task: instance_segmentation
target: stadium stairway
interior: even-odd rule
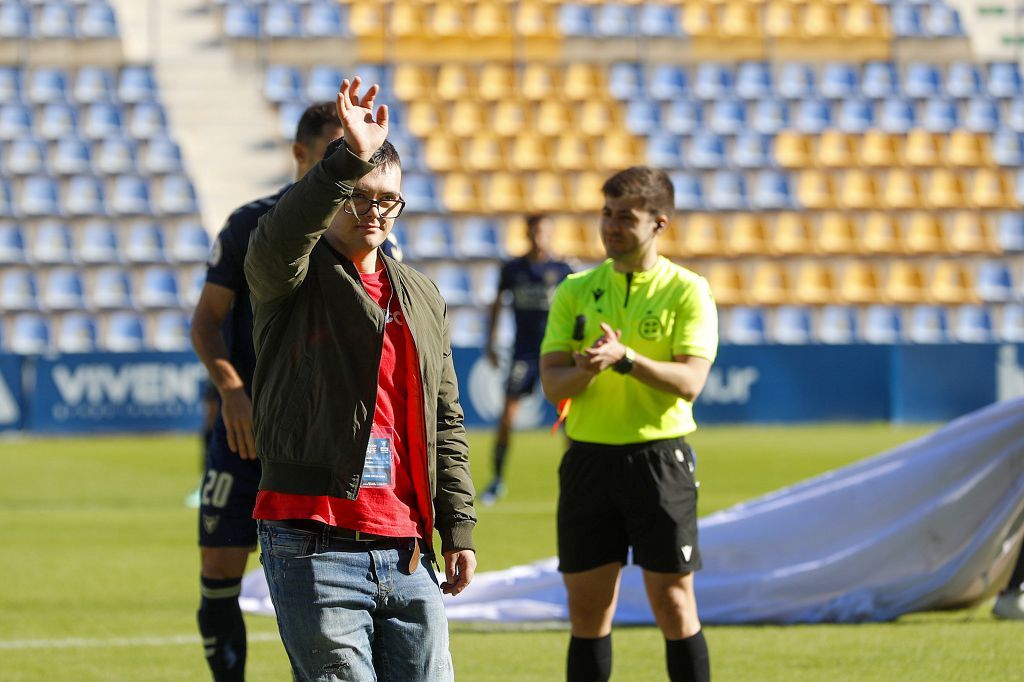
[[[214,234],[234,208],[256,197],[271,193],[291,179],[292,166],[277,144],[271,144],[270,133],[277,127],[274,117],[262,100],[262,71],[257,65],[235,62],[220,34],[219,17],[193,0],[162,0],[158,3],[144,3],[137,0],[111,0],[121,17],[126,57],[132,60],[152,62],[161,86],[162,97],[171,123],[190,166],[199,199],[203,225]]]

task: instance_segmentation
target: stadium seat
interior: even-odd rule
[[[938,96],[925,100],[921,118],[921,126],[928,131],[938,133],[947,133],[960,125],[958,109],[956,101]]]
[[[770,248],[772,252],[782,255],[804,255],[812,253],[814,246],[814,238],[813,229],[808,215],[801,212],[787,211],[773,215],[769,219],[772,225],[770,233]],[[756,190],[752,201],[757,207],[757,195]]]
[[[774,160],[771,147],[772,141],[770,137],[747,129],[741,132],[735,137],[729,157],[730,165],[741,169],[754,170],[774,166]]]
[[[407,202],[407,209],[411,212],[437,212],[442,210],[438,188],[433,176],[421,173],[409,173],[403,175],[403,195]]]
[[[857,309],[851,306],[835,305],[826,305],[815,312],[814,335],[817,341],[827,344],[852,344],[859,341],[859,329]]]
[[[149,140],[155,137],[166,137],[168,134],[166,114],[162,106],[154,102],[141,102],[134,106],[130,115],[127,128],[131,136],[137,140]]]
[[[1005,99],[1017,97],[1024,93],[1022,86],[1022,78],[1017,64],[1012,62],[995,62],[990,65],[986,85],[986,89],[989,95],[993,97]]]
[[[106,315],[101,328],[100,346],[103,350],[113,352],[134,352],[144,349],[144,324],[142,316],[137,313],[128,311],[116,311]]]
[[[454,253],[453,246],[452,226],[448,220],[438,217],[425,217],[415,222],[415,229],[407,229],[409,247],[411,252],[415,254],[416,258],[448,258]]]
[[[639,6],[638,27],[641,36],[652,38],[679,38],[683,36],[681,25],[680,9],[675,6],[650,3],[644,3]]]
[[[138,279],[137,301],[143,308],[178,308],[182,306],[182,300],[179,292],[178,281],[174,271],[169,268],[161,266],[147,266],[139,272]]]
[[[72,262],[73,256],[71,233],[67,224],[51,219],[36,225],[29,234],[29,247],[27,255],[30,262],[40,264],[59,264]]]
[[[916,261],[891,261],[886,268],[884,291],[885,299],[890,302],[900,304],[909,304],[918,303],[928,300],[928,290],[924,270]]]
[[[194,307],[197,303],[206,280],[207,268],[206,264],[200,264],[180,269],[178,273],[179,288],[186,307]],[[399,239],[399,246],[402,247],[402,243]]]
[[[0,140],[7,141],[29,137],[33,135],[32,114],[31,109],[19,103],[9,103],[0,106]]]
[[[758,308],[743,306],[737,306],[728,311],[723,317],[725,318],[720,325],[722,329],[722,340],[729,344],[744,345],[756,345],[766,342],[766,324],[764,311]],[[716,300],[719,300],[716,292]]]
[[[180,174],[171,174],[163,177],[159,182],[159,191],[155,204],[157,210],[164,215],[190,215],[199,213],[198,201],[195,190],[188,176]]]
[[[24,93],[30,103],[38,105],[50,103],[66,103],[68,99],[68,80],[66,72],[62,69],[50,67],[38,67],[30,72]]]
[[[965,36],[958,11],[954,8],[946,5],[943,1],[930,3],[928,14],[923,27],[927,35],[937,38],[952,38]]]
[[[132,308],[134,304],[131,281],[127,273],[123,268],[116,266],[103,266],[95,270],[87,281],[87,299],[89,307],[99,309],[123,309]]]
[[[864,133],[873,127],[875,122],[874,115],[874,106],[871,101],[859,98],[847,98],[840,103],[835,123],[839,130],[848,133]]]
[[[992,165],[992,155],[989,146],[990,136],[981,133],[971,132],[965,129],[956,129],[950,134],[945,156],[948,164],[955,167],[968,168]]]
[[[824,68],[818,88],[818,93],[829,99],[840,99],[853,96],[859,91],[858,74],[856,69],[852,64],[841,62],[828,62]]]
[[[6,268],[0,275],[0,309],[7,311],[17,311],[24,310],[33,311],[39,309],[37,279],[32,271],[19,268]]]
[[[899,81],[896,66],[893,62],[872,61],[865,64],[860,89],[864,97],[875,99],[883,99],[898,94]]]
[[[157,263],[164,263],[168,261],[165,249],[165,242],[164,231],[160,224],[152,222],[140,221],[130,225],[126,230],[122,247],[124,259],[129,262],[138,264]]]
[[[63,205],[64,210],[67,214],[75,217],[92,216],[101,216],[107,214],[103,185],[99,179],[90,175],[77,175],[70,178],[67,183]]]
[[[348,16],[347,14],[348,6],[331,3],[311,3],[305,9],[301,29],[302,35],[307,38],[335,38],[340,37],[351,38],[352,34],[349,30]]]
[[[1024,132],[1024,97],[1013,98],[1009,103],[1009,113],[1005,122],[1011,130],[1020,133]]]
[[[57,185],[50,176],[30,176],[23,179],[20,199],[18,203],[19,214],[29,217],[43,217],[60,215],[61,211]]]
[[[449,263],[445,263],[438,266],[435,271],[436,283],[444,299],[449,306],[473,305],[473,293],[468,271],[464,266]]]
[[[797,177],[796,199],[800,206],[807,209],[826,209],[835,207],[837,203],[837,195],[834,182],[828,174],[816,171],[807,170],[799,173]]]
[[[703,129],[704,118],[702,105],[696,101],[686,100],[676,100],[663,105],[661,116],[661,125],[665,133],[669,133],[677,135],[692,135]]]
[[[796,267],[793,288],[791,295],[792,300],[799,304],[815,305],[830,304],[837,300],[838,290],[834,270],[830,262],[818,260],[802,260]]]
[[[226,37],[233,40],[253,40],[259,38],[261,33],[261,19],[258,7],[238,4],[228,4],[225,8],[223,18],[223,32]]]
[[[644,94],[646,86],[643,64],[631,61],[627,62],[614,62],[609,66],[608,83],[609,93],[618,101],[632,101],[637,104],[644,100],[637,100]],[[513,93],[511,90],[504,95],[509,96]]]
[[[15,215],[15,205],[12,196],[11,187],[5,179],[0,176],[0,217],[11,217]]]
[[[993,133],[999,128],[1000,122],[999,103],[991,99],[979,97],[974,97],[966,100],[966,108],[963,119],[963,125],[967,130],[977,133]]]
[[[77,270],[73,268],[62,267],[48,270],[44,278],[40,300],[43,308],[50,311],[56,311],[79,310],[85,307],[83,283]]]
[[[50,348],[51,342],[51,325],[48,317],[33,313],[21,313],[11,317],[7,346],[13,353],[29,355],[46,353]]]
[[[554,170],[574,172],[588,170],[596,166],[595,160],[596,152],[589,139],[581,135],[568,133],[557,137],[554,143],[552,163]]]
[[[1013,303],[1000,307],[996,323],[995,329],[998,339],[1004,342],[1017,343],[1024,342],[1024,305],[1017,303]]]
[[[912,129],[917,123],[914,105],[910,100],[902,97],[890,97],[881,101],[877,119],[880,129],[888,133],[905,133]]]
[[[436,80],[434,84],[434,92],[437,97],[446,102],[453,102],[465,97],[474,95],[476,85],[475,71],[468,66],[455,63],[442,63],[438,68]]]
[[[949,326],[948,313],[945,307],[930,305],[917,305],[910,308],[907,312],[907,323],[905,329],[905,339],[911,343],[928,344],[944,343],[949,341]]]
[[[662,127],[661,114],[661,107],[657,102],[645,101],[639,101],[629,105],[626,111],[625,121],[627,129],[635,135],[649,135],[658,131]]]
[[[922,99],[936,96],[940,94],[942,83],[942,77],[937,67],[932,64],[921,62],[912,62],[906,65],[902,90],[905,94],[913,98]]]
[[[90,147],[82,140],[74,137],[56,140],[51,161],[51,167],[53,172],[59,175],[78,175],[92,172],[92,157]]]
[[[975,290],[975,286],[972,269],[959,262],[951,260],[938,261],[933,267],[928,282],[928,300],[939,303],[952,305],[978,302],[980,300]]]
[[[873,211],[865,218],[859,246],[865,253],[880,255],[898,254],[904,252],[904,248],[900,217],[894,211]]]
[[[948,68],[944,85],[945,94],[955,98],[964,99],[980,95],[982,91],[982,77],[981,72],[977,64],[971,62],[957,61],[950,64]]]
[[[996,231],[992,223],[992,216],[986,213],[965,210],[956,212],[951,221],[946,221],[947,233],[947,241],[952,252],[961,254],[978,253],[995,254],[1001,250]]]
[[[20,226],[13,224],[0,224],[0,264],[5,266],[12,265],[24,264],[26,260],[25,240],[23,231]]]
[[[832,105],[827,101],[813,98],[807,98],[799,101],[793,116],[793,126],[799,131],[806,133],[820,133],[833,125]]]
[[[737,95],[745,100],[758,100],[773,96],[772,86],[773,81],[769,65],[764,62],[743,62],[738,65],[736,72],[736,78],[734,88]]]
[[[61,103],[50,103],[43,106],[36,118],[36,127],[39,137],[48,141],[55,141],[78,135],[78,116],[76,108],[72,105]]]
[[[757,305],[780,305],[792,301],[792,284],[789,271],[786,265],[775,261],[762,260],[753,265],[749,291],[746,299]]]
[[[132,174],[136,172],[136,161],[137,149],[134,142],[124,137],[114,136],[98,142],[96,146],[93,165],[96,171],[108,175],[119,175]]]
[[[724,64],[712,62],[699,62],[694,75],[693,92],[700,100],[711,101],[720,100],[732,91],[732,70]]]
[[[907,251],[912,254],[924,254],[949,253],[951,249],[947,241],[945,232],[941,217],[935,213],[916,211],[910,215],[902,241]]]
[[[465,258],[481,258],[494,259],[505,257],[501,239],[499,235],[501,231],[497,222],[493,218],[479,217],[470,217],[459,222],[454,231],[455,253],[459,256]]]
[[[782,65],[778,81],[778,93],[783,97],[790,100],[796,100],[815,96],[815,81],[813,69],[809,64],[788,62]]]
[[[184,168],[182,153],[179,146],[168,137],[155,137],[146,143],[140,156],[140,168],[145,174],[156,175],[178,174],[183,172]]]
[[[262,27],[264,36],[271,39],[281,39],[298,38],[301,34],[301,13],[299,7],[281,2],[269,2],[263,10]]]
[[[998,242],[1001,250],[1007,252],[1017,252],[1024,251],[1024,214],[1017,212],[1004,212],[999,216],[998,231]]]
[[[533,134],[522,134],[514,139],[511,146],[509,159],[511,168],[516,171],[542,171],[550,168],[550,150],[546,138]]]
[[[532,211],[547,212],[554,212],[563,210],[572,205],[573,199],[569,180],[564,174],[556,172],[539,172],[528,177],[526,184],[526,195],[528,199],[527,209]]]
[[[6,175],[47,175],[47,154],[45,145],[41,141],[30,138],[26,138],[12,141],[8,144],[6,153],[3,157],[2,168]]]
[[[985,209],[1019,208],[1019,198],[1015,198],[1011,177],[999,171],[981,168],[975,171],[971,177],[970,190],[970,203],[975,207]],[[1018,178],[1018,196],[1022,188]]]
[[[902,340],[904,327],[900,310],[896,307],[883,305],[868,305],[863,312],[863,317],[860,326],[862,341],[873,344],[899,344]]]
[[[855,141],[852,136],[837,130],[825,130],[819,138],[817,148],[817,165],[830,169],[845,168],[856,165],[858,153]]]
[[[742,211],[747,209],[747,200],[746,181],[741,173],[724,170],[719,170],[712,173],[709,180],[709,188],[707,194],[707,206],[713,210],[722,211]]]
[[[1024,135],[1005,127],[999,129],[991,139],[992,161],[1001,166],[1008,167],[1019,167],[1024,166]]]
[[[688,257],[721,256],[727,252],[725,233],[720,217],[703,213],[694,213],[687,216],[685,220],[680,221],[678,228],[675,232],[675,247],[676,251]]]
[[[943,143],[945,136],[920,128],[915,128],[907,135],[904,157],[908,165],[916,167],[936,167],[942,164],[945,158],[945,152]]]
[[[778,133],[789,126],[789,108],[786,102],[778,99],[766,98],[753,103],[753,109],[750,119],[750,125],[753,130],[759,133],[769,135]]]
[[[691,148],[690,164],[684,160],[681,138],[671,134],[655,134],[648,138],[647,147],[647,163],[656,168],[671,169],[684,167],[700,160],[700,149]],[[703,137],[699,143],[695,137],[691,144],[697,145],[707,141],[707,149],[714,148],[714,143]],[[708,165],[693,167],[708,168],[719,167],[720,163],[712,162]],[[721,150],[724,152],[724,145]]]
[[[17,4],[2,4],[0,8],[0,38],[14,40],[21,40],[31,35],[31,28],[32,24],[30,11],[28,7]]]
[[[985,302],[996,303],[1010,302],[1015,296],[1016,290],[1014,272],[1008,261],[986,260],[978,263],[976,267],[975,290],[979,299]]]
[[[718,305],[729,306],[746,303],[750,290],[743,270],[736,263],[716,262],[707,266],[706,277]],[[763,323],[761,327],[763,333]]]
[[[722,97],[711,104],[710,115],[708,121],[710,129],[714,132],[721,135],[735,135],[746,129],[746,104],[742,101]]]
[[[20,66],[6,65],[0,65],[0,104],[22,102],[23,98],[22,91],[22,70]],[[0,16],[5,7],[0,5]],[[6,37],[2,32],[0,28],[0,37]]]
[[[839,302],[851,304],[872,304],[880,302],[883,298],[880,273],[874,263],[862,261],[848,261],[841,266],[839,279],[838,294]]]
[[[963,305],[955,308],[954,320],[950,332],[953,340],[962,343],[989,343],[993,341],[994,335],[994,325],[991,312],[986,306],[976,305]]]
[[[280,104],[302,99],[302,76],[297,68],[285,65],[273,64],[267,66],[264,72],[263,95],[266,100],[273,104]],[[335,86],[336,91],[337,85],[338,81]]]
[[[78,12],[76,25],[77,35],[84,39],[90,40],[115,39],[119,38],[119,30],[115,12],[112,7],[104,3],[90,3],[80,7]]]
[[[211,246],[210,236],[199,222],[187,221],[178,224],[174,229],[173,236],[168,252],[172,260],[178,263],[205,263],[209,257]]]
[[[460,151],[462,146],[457,139],[444,135],[435,134],[427,137],[424,146],[423,159],[428,169],[442,174],[454,171],[461,170],[463,166]]]
[[[659,101],[671,101],[687,99],[690,94],[689,78],[684,67],[675,65],[663,64],[655,64],[651,69],[649,76],[647,90],[649,95]]]
[[[483,348],[487,341],[487,327],[489,320],[487,313],[476,308],[457,308],[449,312],[451,319],[451,342],[454,347],[460,348]]]
[[[113,186],[108,195],[107,205],[111,214],[118,216],[152,215],[153,211],[150,202],[150,191],[149,184],[144,178],[133,175],[119,175],[113,179]]]
[[[94,265],[121,262],[121,254],[118,243],[117,232],[111,223],[101,220],[93,220],[75,230],[76,241],[75,248],[75,259],[83,264]]]
[[[514,173],[494,173],[487,178],[481,192],[481,196],[486,196],[490,210],[497,211],[521,211],[530,205],[523,177]]]
[[[860,249],[860,238],[857,222],[853,214],[845,211],[828,211],[821,217],[816,242],[816,250],[822,253],[835,255],[857,253]]]
[[[89,353],[97,350],[98,340],[98,332],[96,320],[90,314],[83,312],[73,312],[60,316],[54,335],[54,345],[57,351],[64,353]]]
[[[812,325],[812,312],[810,308],[802,306],[784,305],[777,308],[772,312],[768,329],[768,339],[775,343],[793,345],[801,345],[813,342]]]
[[[98,102],[86,106],[82,112],[79,130],[84,137],[90,140],[101,140],[122,135],[122,119],[123,115],[120,105],[111,103]]]
[[[639,23],[638,8],[618,3],[606,3],[596,8],[597,12],[595,17],[594,28],[597,37],[614,38],[625,38],[637,35],[639,31]]]
[[[675,191],[675,208],[680,211],[700,211],[706,209],[702,184],[699,176],[694,174],[680,171],[671,171],[670,175]]]
[[[967,199],[962,177],[955,172],[942,168],[932,170],[926,183],[924,199],[927,206],[933,209],[955,209],[965,206]]]
[[[191,320],[187,314],[180,310],[162,310],[151,315],[148,326],[147,347],[160,351],[183,351],[192,349],[190,333]]]
[[[684,164],[680,163],[675,164],[676,167],[685,165],[686,167],[703,170],[713,170],[723,167],[726,161],[725,148],[725,142],[721,137],[712,133],[699,132],[690,138]]]

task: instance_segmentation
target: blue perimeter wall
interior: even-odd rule
[[[695,407],[698,423],[764,423],[844,421],[942,422],[1000,400],[1024,394],[1024,370],[1020,363],[1020,344],[959,344],[953,345],[881,346],[723,346],[704,390]],[[191,352],[173,353],[100,353],[37,357],[0,354],[0,430],[20,430],[41,434],[198,430],[201,417],[200,397],[207,372]],[[493,425],[502,407],[505,367],[492,367],[477,349],[456,349],[454,355],[468,427]],[[555,412],[538,390],[522,402],[518,427],[534,427],[552,424]]]

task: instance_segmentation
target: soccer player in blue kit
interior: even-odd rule
[[[244,680],[246,653],[246,631],[238,600],[248,556],[257,546],[257,527],[252,515],[261,476],[261,465],[256,457],[252,419],[251,386],[255,362],[250,295],[243,268],[250,235],[262,215],[272,208],[287,189],[287,185],[277,193],[244,205],[231,214],[211,250],[206,279],[192,321],[192,341],[197,354],[207,368],[220,400],[220,409],[206,448],[205,468],[200,490],[199,537],[201,564],[201,598],[197,616],[207,662],[215,682],[234,682]],[[321,160],[329,143],[343,135],[334,101],[308,106],[299,121],[291,153],[296,163],[296,178],[301,178]],[[397,243],[392,241],[382,246],[387,254],[399,259]]]
[[[551,219],[545,215],[535,214],[526,217],[526,234],[530,249],[523,256],[509,260],[501,268],[497,294],[491,310],[486,356],[495,367],[499,364],[496,343],[497,322],[505,294],[510,293],[516,328],[511,364],[505,389],[505,405],[499,420],[493,457],[494,477],[479,499],[485,504],[492,504],[505,493],[504,471],[512,426],[521,399],[533,391],[539,380],[540,345],[543,337],[550,303],[555,289],[573,270],[569,264],[553,256],[551,247],[553,228]]]

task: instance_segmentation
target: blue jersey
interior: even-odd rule
[[[507,291],[511,293],[516,327],[514,353],[516,357],[538,355],[544,334],[548,311],[556,288],[560,282],[573,272],[571,266],[564,261],[550,260],[535,262],[523,257],[507,261],[502,267],[499,284],[499,294]]]

